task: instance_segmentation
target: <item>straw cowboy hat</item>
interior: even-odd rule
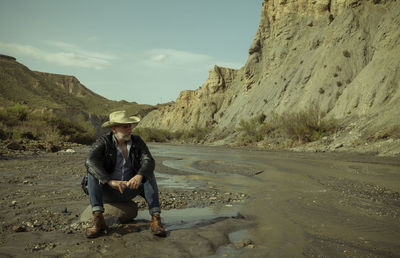
[[[126,111],[115,111],[117,112],[112,112],[109,116],[109,121],[105,122],[102,126],[103,128],[107,128],[120,124],[132,124],[139,123],[140,119],[139,117],[133,116],[129,117],[126,115]]]

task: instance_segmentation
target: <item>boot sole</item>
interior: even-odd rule
[[[152,234],[156,236],[163,237],[167,236],[167,232],[165,231],[155,231],[151,230]]]
[[[100,231],[99,232],[92,235],[87,235],[87,233],[85,233],[86,238],[98,238],[96,237],[107,235],[107,230],[105,229]]]

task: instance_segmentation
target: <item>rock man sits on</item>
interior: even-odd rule
[[[150,214],[152,218],[150,228],[153,234],[160,236],[165,236],[166,232],[161,222],[158,189],[154,174],[155,162],[145,142],[138,135],[132,135],[132,125],[137,123],[141,120],[137,117],[128,117],[125,111],[117,111],[109,114],[109,120],[102,125],[103,128],[111,128],[111,132],[100,137],[94,143],[85,163],[87,170],[87,190],[92,208],[93,218],[92,227],[87,228],[86,235],[89,238],[97,237],[105,232],[106,226],[103,215],[104,210],[103,201],[108,203],[119,202],[128,202],[138,195],[141,195],[147,202]]]

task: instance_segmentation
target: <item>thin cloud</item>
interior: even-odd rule
[[[211,69],[215,65],[231,68],[237,69],[244,65],[236,63],[220,61],[208,55],[190,52],[171,49],[161,49],[154,49],[150,50],[145,53],[145,59],[144,63],[149,66],[157,68],[172,68],[195,69]]]
[[[0,51],[4,52],[7,54],[18,56],[26,56],[45,61],[54,64],[64,66],[70,66],[87,68],[92,69],[101,70],[105,68],[111,64],[110,60],[114,59],[114,57],[110,55],[89,51],[84,50],[74,45],[62,42],[47,42],[56,48],[56,51],[51,52],[51,51],[44,50],[30,45],[26,45],[15,43],[10,43],[0,42]]]
[[[107,54],[96,52],[86,50],[76,45],[64,42],[58,41],[46,41],[47,44],[54,47],[58,48],[61,50],[71,52],[83,57],[100,59],[105,60],[109,60],[116,59],[115,56]]]
[[[86,39],[89,41],[96,41],[98,38],[95,36],[91,36]]]
[[[151,57],[151,61],[160,62],[162,62],[168,57],[164,54],[158,54],[160,55],[156,55]]]
[[[170,68],[185,66],[201,66],[210,62],[212,59],[210,56],[206,55],[189,52],[170,49],[153,49],[146,52],[146,59],[145,63],[150,66],[165,67],[172,67]]]

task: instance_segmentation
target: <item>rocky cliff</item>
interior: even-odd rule
[[[236,126],[241,119],[247,119],[262,113],[267,115],[274,111],[280,113],[306,109],[312,104],[316,104],[330,116],[339,119],[348,130],[340,137],[336,137],[333,141],[353,142],[368,130],[370,134],[387,128],[399,126],[400,104],[400,2],[392,0],[383,1],[375,0],[317,0],[313,1],[299,0],[264,0],[262,8],[260,22],[256,35],[249,49],[249,55],[246,64],[239,70],[217,67],[211,70],[208,79],[198,90],[182,92],[177,99],[176,103],[152,112],[141,122],[140,126],[164,128],[171,130],[177,130],[209,125],[214,125],[213,135],[232,137]],[[222,142],[230,142],[228,137]],[[216,137],[209,137],[211,142]],[[345,136],[351,134],[351,138]]]
[[[209,76],[206,82],[197,90],[187,90],[180,93],[175,103],[171,103],[157,110],[151,112],[145,117],[141,123],[141,126],[146,126],[164,128],[172,130],[190,129],[196,126],[203,127],[214,125],[217,125],[221,119],[222,110],[228,109],[231,102],[231,100],[226,99],[231,97],[232,88],[231,88],[233,81],[237,78],[238,72],[237,70],[215,66],[209,73]]]

